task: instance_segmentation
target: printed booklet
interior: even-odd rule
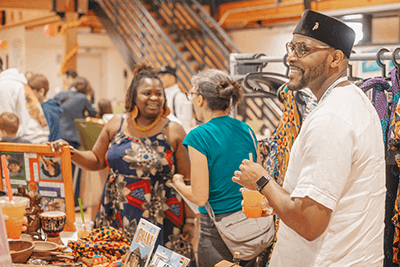
[[[172,251],[163,246],[160,245],[159,244],[155,253],[149,266],[150,267],[185,267],[189,265],[190,259]]]
[[[160,231],[159,227],[142,218],[140,220],[130,247],[131,252],[127,257],[126,261],[130,266],[147,267],[158,236]]]

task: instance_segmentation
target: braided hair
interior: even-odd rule
[[[159,80],[162,86],[162,83],[157,73],[151,65],[145,62],[138,64],[133,71],[134,78],[132,80],[131,85],[130,85],[126,94],[125,103],[125,109],[127,112],[131,112],[134,108],[136,104],[135,100],[137,96],[137,89],[141,84],[142,79],[146,78],[155,79]],[[167,105],[167,101],[164,89],[164,87],[163,86],[164,104],[163,109],[165,113],[166,111]]]

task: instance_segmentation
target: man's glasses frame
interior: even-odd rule
[[[292,42],[288,42],[285,46],[286,46],[286,51],[289,56],[293,51],[297,58],[302,58],[309,54],[310,54],[317,51],[318,50],[329,49],[332,47],[328,46],[307,46],[304,42],[300,42],[293,44]],[[314,51],[311,50],[316,50]]]

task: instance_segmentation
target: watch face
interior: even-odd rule
[[[267,180],[265,176],[263,176],[257,180],[256,185],[258,186],[262,186],[265,181]]]
[[[263,176],[258,180],[257,180],[256,184],[256,188],[260,193],[261,191],[268,183],[270,179],[270,177]]]

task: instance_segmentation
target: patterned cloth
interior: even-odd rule
[[[122,232],[112,227],[101,227],[94,230],[90,232],[88,237],[81,238],[77,241],[69,241],[68,245],[73,251],[74,256],[78,260],[84,258],[92,259],[96,256],[113,255],[118,251],[123,255],[130,247],[130,243],[127,239]]]
[[[374,78],[370,79],[359,87],[365,92],[372,89],[372,102],[378,114],[380,120],[383,133],[383,139],[385,146],[387,143],[387,139],[389,127],[389,121],[390,117],[389,104],[387,100],[386,93],[391,93],[392,89],[389,83],[383,78]]]
[[[280,96],[283,101],[284,107],[284,112],[279,124],[273,133],[272,136],[264,140],[260,140],[258,149],[261,160],[261,163],[266,170],[270,173],[281,186],[283,183],[289,160],[289,156],[291,148],[300,130],[301,122],[297,107],[297,104],[294,98],[293,92],[286,87],[280,92]]]
[[[396,109],[399,101],[400,95],[399,89],[400,85],[399,79],[399,75],[396,68],[395,68],[391,70],[389,74],[391,78],[392,88],[392,102],[390,106],[391,108],[391,113],[390,115],[391,121],[388,134],[388,138],[389,140],[394,137],[393,136],[395,131],[396,125],[396,124],[399,120],[399,119],[396,115]]]
[[[178,252],[192,259],[193,251],[190,243],[184,242],[181,238],[181,228],[184,219],[183,202],[180,195],[166,185],[175,172],[175,161],[174,152],[164,133],[165,128],[169,123],[163,128],[161,132],[147,138],[139,138],[127,135],[121,129],[124,119],[122,119],[119,131],[111,140],[107,154],[107,162],[110,172],[103,191],[99,208],[95,220],[95,228],[107,226],[111,226],[122,231],[126,238],[131,241],[140,218],[142,217],[161,228],[155,247],[159,244]]]
[[[392,114],[389,132],[389,137],[392,138],[389,143],[390,149],[395,151],[395,160],[399,169],[400,167],[400,107],[397,106],[399,99],[399,79],[396,67],[390,72],[392,83],[393,93]],[[394,225],[393,248],[393,262],[400,265],[400,208],[399,204],[400,198],[400,190],[398,185],[397,187],[397,195],[394,201],[394,209],[393,214],[392,221]],[[387,215],[392,215],[392,210],[388,209],[390,213]],[[388,188],[388,192],[392,192],[391,188]],[[390,199],[393,199],[393,196],[390,196]],[[388,175],[387,178],[391,177],[391,175]],[[397,185],[398,183],[398,176],[397,179]],[[396,104],[396,108],[393,107]],[[385,250],[385,256],[387,254]]]
[[[399,79],[397,69],[393,68],[389,74],[391,78],[391,84],[384,78],[371,78],[359,87],[365,92],[372,89],[372,102],[376,109],[380,119],[385,147],[390,150],[387,154],[386,164],[391,171],[386,173],[386,182],[387,190],[386,194],[384,250],[385,254],[385,261],[400,264],[400,256],[399,252],[400,242],[399,243],[400,232],[399,211],[400,191],[397,187],[399,178],[391,168],[392,164],[397,164],[400,169],[400,157],[394,155],[399,154],[400,146],[399,138],[400,122],[400,107],[397,107],[400,95],[399,88]],[[395,163],[392,163],[394,158]],[[397,146],[393,144],[398,144]]]

